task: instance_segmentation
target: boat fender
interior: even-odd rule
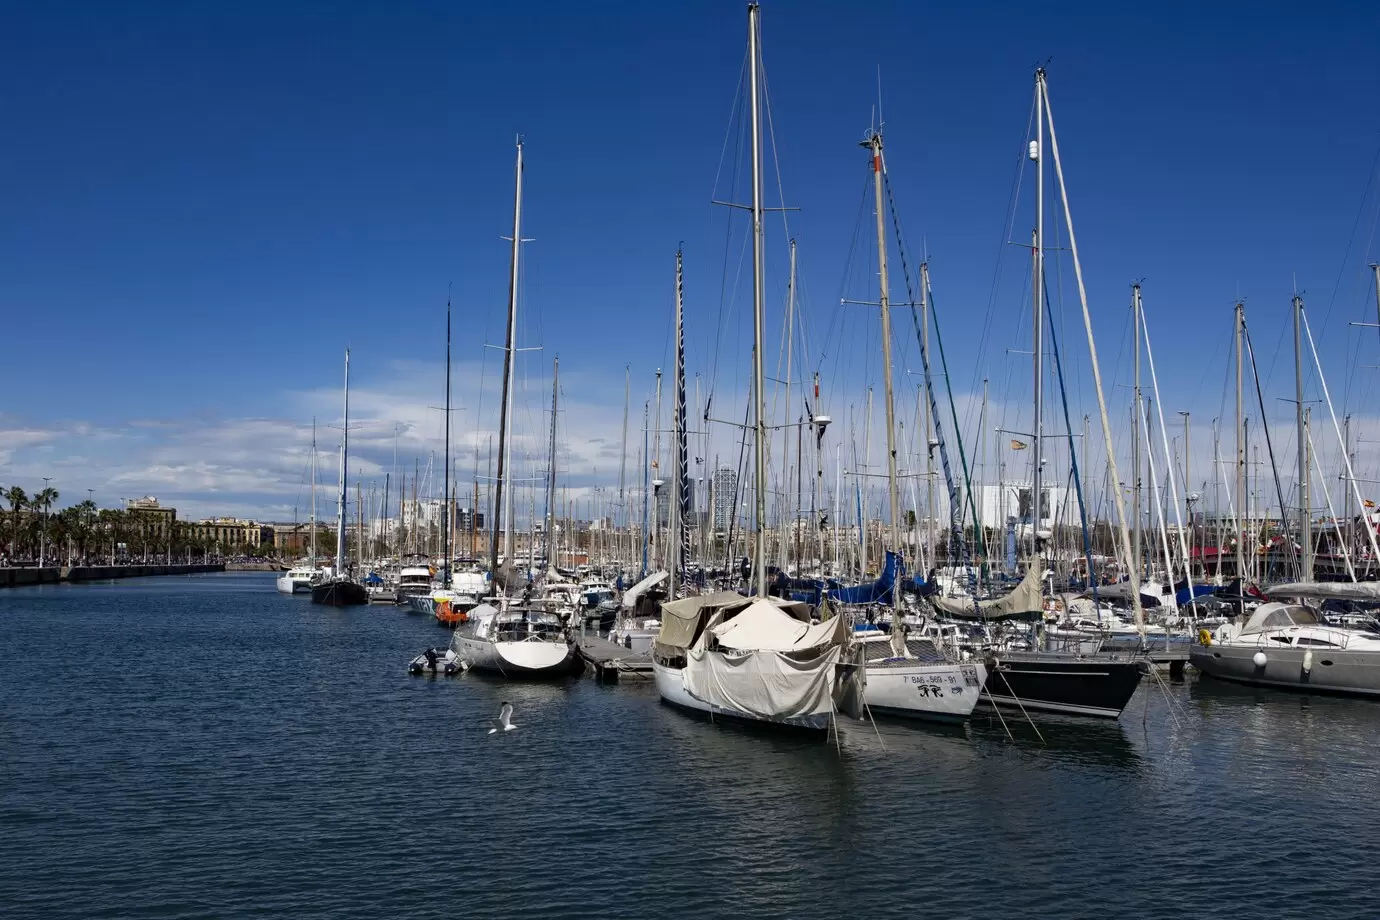
[[[1254,655],[1252,659],[1254,665],[1258,668],[1263,668],[1266,666],[1268,659],[1264,652],[1257,651]]]
[[[1310,673],[1313,665],[1313,653],[1311,649],[1305,652],[1302,666],[1303,672],[1306,674]]]
[[[1199,641],[1202,646],[1212,646],[1212,635],[1210,630],[1205,628],[1199,629]]]

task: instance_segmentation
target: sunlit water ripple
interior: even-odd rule
[[[0,591],[0,915],[11,917],[827,917],[1187,916],[1348,918],[1380,916],[1380,897],[1370,879],[1380,847],[1375,751],[1380,705],[1196,683],[1144,687],[1120,722],[1041,721],[1042,738],[1008,714],[1015,741],[988,715],[961,731],[940,732],[891,723],[847,725],[837,745],[710,726],[663,707],[649,685],[507,684],[473,675],[454,680],[407,677],[405,661],[444,633],[391,607],[337,611],[276,594],[269,575],[226,575]],[[514,704],[518,731],[490,737],[485,724],[505,698]]]

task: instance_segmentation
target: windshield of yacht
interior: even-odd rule
[[[1271,612],[1260,623],[1260,630],[1285,628],[1291,626],[1299,626],[1318,625],[1319,619],[1314,612],[1306,608],[1298,606],[1292,606],[1281,608]]]

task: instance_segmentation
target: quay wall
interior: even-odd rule
[[[108,566],[44,567],[0,568],[0,587],[17,587],[44,584],[54,584],[62,581],[77,582],[123,578],[195,574],[225,571],[224,563],[209,564],[142,565]]]

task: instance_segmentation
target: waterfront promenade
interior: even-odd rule
[[[209,573],[226,571],[226,563],[203,563],[199,564],[145,564],[106,566],[86,566],[8,567],[0,568],[0,588],[16,587],[65,582],[82,582],[122,578]]]

